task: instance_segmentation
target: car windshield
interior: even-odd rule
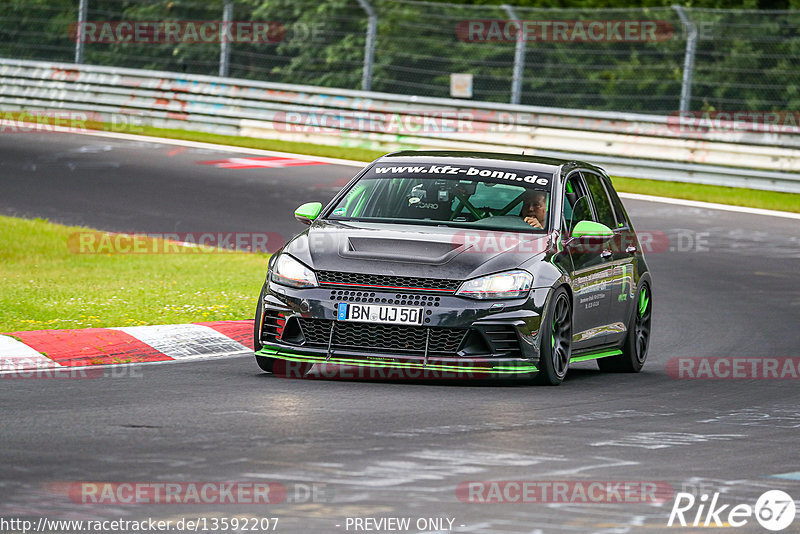
[[[519,169],[461,165],[439,165],[395,166],[377,164],[364,174],[339,201],[329,215],[328,219],[386,222],[405,224],[423,224],[510,230],[520,232],[545,232],[548,228],[552,175]]]

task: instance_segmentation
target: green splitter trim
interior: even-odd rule
[[[311,203],[306,203],[300,206],[295,210],[294,214],[296,218],[299,217],[311,220],[312,221],[316,219],[319,215],[322,209],[322,204],[318,202],[309,202]]]
[[[572,232],[572,237],[580,238],[581,237],[613,237],[613,231],[603,224],[592,221],[583,220],[577,223]]]
[[[296,353],[281,349],[280,351],[266,347],[255,354],[301,363],[328,363],[378,368],[398,368],[441,371],[482,373],[491,374],[522,374],[539,372],[534,365],[525,363],[501,365],[490,367],[471,367],[442,364],[431,364],[425,365],[422,363],[410,362],[385,361],[380,363],[342,357],[332,357],[326,362],[326,357]]]
[[[574,357],[570,358],[570,362],[576,362],[587,361],[606,357],[622,355],[622,351],[617,349],[612,350],[607,350]]]

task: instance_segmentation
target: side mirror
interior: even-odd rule
[[[295,219],[302,223],[309,225],[318,217],[322,209],[322,204],[318,202],[312,202],[301,205],[294,212]]]
[[[585,238],[589,238],[590,241],[598,241],[603,242],[608,240],[613,237],[613,231],[608,227],[600,223],[584,220],[579,222],[578,222],[572,231],[571,237],[576,239]]]

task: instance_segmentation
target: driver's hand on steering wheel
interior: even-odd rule
[[[525,219],[523,220],[531,226],[538,229],[543,229],[542,225],[536,217],[529,217],[531,216],[523,218]]]

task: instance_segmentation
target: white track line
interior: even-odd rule
[[[759,215],[788,218],[793,219],[800,219],[800,213],[796,213],[756,208],[739,206],[705,202],[654,196],[630,193],[619,193],[620,197],[629,199],[678,205],[689,207],[693,207]]]
[[[362,168],[366,166],[368,162],[322,157],[300,154],[248,148],[228,145],[181,140],[140,135],[111,132],[87,131],[83,132],[68,132],[78,134],[126,140],[141,141],[223,151],[270,156],[294,158]],[[796,219],[800,219],[800,214],[773,210],[735,206],[720,204],[629,193],[619,193],[622,197],[636,200],[665,203],[684,206],[752,214],[757,215]]]

